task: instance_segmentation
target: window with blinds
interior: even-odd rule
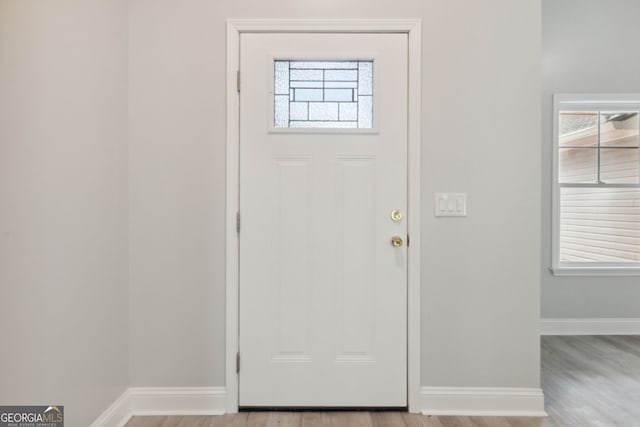
[[[584,268],[586,272],[601,268],[609,269],[613,272],[630,272],[640,266],[640,96],[636,100],[632,97],[574,96],[556,96],[554,114],[554,153],[554,269],[571,268]]]

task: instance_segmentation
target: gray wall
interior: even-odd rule
[[[422,306],[423,386],[539,387],[540,179],[540,0],[490,0],[479,2],[468,0],[333,0],[310,2],[295,0],[245,0],[223,1],[187,0],[130,0],[130,233],[132,385],[142,386],[224,385],[225,149],[225,19],[231,17],[267,18],[272,17],[308,18],[417,17],[423,19],[423,170]],[[468,218],[434,218],[432,199],[435,191],[463,191],[468,193]]]
[[[68,427],[86,427],[124,391],[128,384],[128,337],[126,169],[126,100],[126,53],[127,11],[125,0],[72,0],[26,1],[0,0],[0,340],[0,404],[63,404]]]
[[[0,331],[4,344],[0,359],[0,402],[5,403],[65,403],[69,426],[87,425],[128,386],[199,386],[224,384],[225,19],[231,17],[419,17],[423,19],[423,170],[422,384],[428,386],[539,387],[540,173],[540,1],[367,0],[318,2],[246,0],[224,1],[188,0],[76,0],[24,1],[0,0],[0,286]],[[434,219],[432,199],[435,191],[466,191],[469,197],[468,218]]]
[[[552,94],[560,93],[640,93],[640,54],[637,49],[640,38],[640,26],[637,21],[640,16],[640,3],[636,0],[543,0],[542,36],[543,40],[542,155],[543,162],[542,237],[542,274],[541,305],[543,318],[640,317],[640,277],[617,278],[555,277],[548,271],[551,261],[551,195],[552,147]]]

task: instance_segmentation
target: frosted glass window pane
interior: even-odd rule
[[[357,121],[358,117],[358,104],[355,102],[351,103],[340,103],[339,108],[339,116],[340,120],[350,120]]]
[[[324,78],[327,81],[358,81],[358,70],[326,70]]]
[[[358,90],[358,95],[373,95],[373,90],[372,86],[373,84],[373,66],[372,62],[363,62],[359,64]]]
[[[323,101],[323,89],[294,89],[294,99],[291,101]]]
[[[347,82],[339,82],[334,81],[330,82],[324,82],[324,88],[326,89],[343,88],[348,88],[357,89],[358,87],[358,83],[357,81]]]
[[[298,69],[358,69],[358,62],[346,61],[291,61],[290,63],[291,68]]]
[[[372,96],[359,96],[358,99],[359,108],[358,119],[358,128],[371,128],[373,120],[373,111]]]
[[[309,120],[308,112],[308,108],[309,104],[306,102],[290,102],[290,120]]]
[[[303,80],[307,81],[312,80],[319,81],[323,81],[323,70],[299,70],[291,69],[290,72],[290,78],[293,82],[293,80]]]
[[[278,95],[280,94],[285,95],[289,93],[289,66],[288,62],[280,61],[275,62],[275,94]]]
[[[323,81],[291,81],[290,84],[292,88],[317,88],[321,89],[325,86]]]
[[[290,128],[357,128],[357,122],[328,121],[290,121]]]
[[[275,95],[274,109],[275,127],[287,127],[289,120],[289,100],[287,96]]]
[[[284,60],[274,60],[275,75],[274,80],[274,126],[280,128],[373,128],[373,61],[347,60],[328,61]]]
[[[326,89],[324,92],[324,101],[344,101],[351,102],[355,100],[353,94],[353,89]]]
[[[324,102],[322,103],[309,103],[309,120],[322,121],[331,121],[338,120],[338,103],[333,103]]]

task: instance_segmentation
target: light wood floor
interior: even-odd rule
[[[545,396],[546,410],[551,421],[559,427],[640,427],[640,336],[544,336],[542,340],[542,385]]]
[[[510,418],[494,417],[431,417],[414,414],[395,412],[253,412],[219,416],[149,417],[134,417],[125,427],[539,427],[550,426],[539,418],[522,418],[514,417]]]
[[[125,427],[636,427],[640,426],[640,336],[544,336],[542,340],[542,384],[549,418],[487,417],[432,417],[395,412],[253,412],[222,416],[168,417],[134,417]]]

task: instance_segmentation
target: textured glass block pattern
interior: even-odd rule
[[[373,128],[373,61],[355,61],[347,60],[325,61],[314,61],[274,60],[274,128]]]

